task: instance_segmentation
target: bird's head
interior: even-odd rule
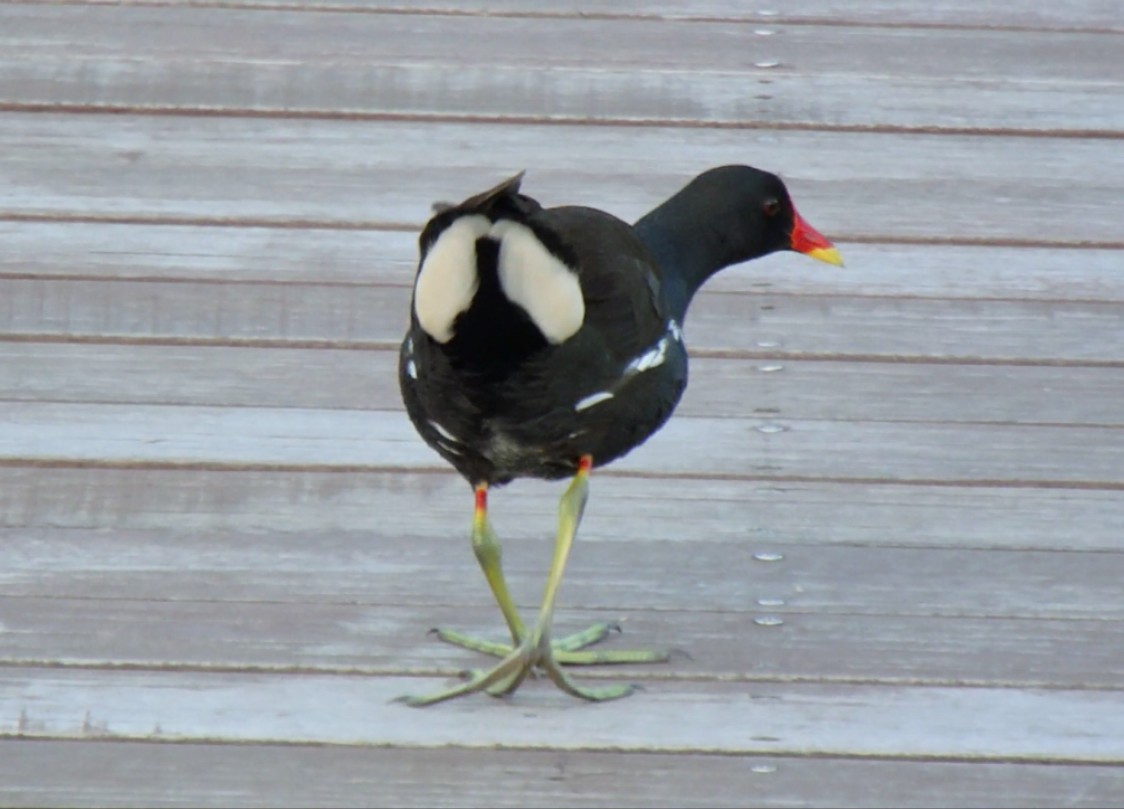
[[[691,211],[699,220],[698,225],[726,242],[725,260],[729,265],[781,250],[791,250],[833,265],[842,266],[843,262],[837,249],[798,213],[782,180],[774,174],[744,165],[730,165],[711,169],[698,176],[680,193],[692,200]]]

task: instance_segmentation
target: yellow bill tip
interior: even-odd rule
[[[804,254],[814,259],[839,267],[843,267],[844,263],[838,250],[833,247],[818,247],[804,251]]]

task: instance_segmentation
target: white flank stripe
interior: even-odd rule
[[[444,439],[455,444],[461,442],[452,434],[442,425],[434,420],[430,419],[429,423]]]
[[[468,309],[478,287],[476,240],[489,232],[490,221],[480,214],[460,217],[441,233],[424,260],[415,285],[415,312],[422,327],[431,337],[442,344],[453,338],[453,322],[458,315]]]
[[[549,342],[556,344],[563,342],[579,330],[584,320],[584,302],[577,274],[548,251],[529,228],[516,222],[501,220],[491,227],[490,236],[500,242],[498,273],[502,288],[509,300],[522,307]]]
[[[578,401],[575,405],[575,411],[581,411],[588,408],[605,401],[612,399],[615,396],[611,392],[604,391],[591,394]]]
[[[625,374],[642,372],[658,366],[662,364],[666,358],[666,353],[668,345],[668,338],[664,337],[652,348],[629,363],[625,370]]]
[[[645,371],[662,365],[666,359],[667,351],[669,344],[669,339],[680,343],[682,339],[682,333],[677,321],[669,320],[665,336],[660,339],[652,348],[634,359],[626,366],[624,372],[625,376]]]

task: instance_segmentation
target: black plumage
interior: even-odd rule
[[[478,521],[484,490],[520,477],[559,478],[575,476],[582,462],[598,466],[612,462],[649,438],[671,416],[687,383],[687,354],[681,331],[692,296],[710,276],[724,267],[783,249],[795,249],[831,263],[840,263],[834,248],[799,217],[780,178],[743,165],[709,169],[632,226],[605,211],[577,206],[546,208],[520,191],[522,174],[457,205],[442,205],[421,233],[419,273],[408,331],[400,352],[399,379],[407,413],[423,439],[478,489]],[[496,591],[518,648],[521,623],[510,617],[501,593]],[[476,532],[474,547],[494,540]],[[478,547],[485,573],[492,574]],[[498,543],[494,572],[498,574]]]

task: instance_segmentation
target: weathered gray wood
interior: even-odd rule
[[[923,359],[1119,364],[1124,362],[1124,308],[1120,304],[1083,301],[962,300],[804,295],[740,294],[705,291],[696,298],[684,329],[690,350],[703,353],[718,351],[736,356],[786,358]],[[0,278],[0,334],[17,335],[24,339],[67,338],[187,342],[221,345],[315,346],[360,349],[397,348],[407,328],[411,291],[407,286],[233,283],[122,281]]]
[[[417,263],[417,232],[409,231],[171,226],[93,222],[0,221],[0,277],[183,280],[412,285]],[[781,253],[727,270],[708,281],[707,290],[756,293],[906,296],[951,298],[1000,298],[1010,300],[1124,301],[1124,274],[1119,250],[988,247],[955,245],[839,243],[848,266],[840,271],[814,264],[795,254]]]
[[[596,60],[603,69],[720,70],[752,74],[752,60],[773,52],[780,61],[809,74],[875,74],[890,78],[974,78],[1002,75],[1007,92],[1016,92],[1019,80],[1066,80],[1075,95],[1083,82],[1124,85],[1120,77],[1102,72],[1121,52],[1118,36],[952,28],[916,31],[906,27],[844,29],[811,25],[784,27],[754,41],[752,27],[731,29],[727,22],[672,23],[635,18],[591,19],[573,14],[546,18],[425,14],[351,14],[274,10],[267,14],[232,7],[210,8],[193,3],[152,8],[112,5],[12,5],[6,10],[3,34],[5,74],[10,75],[20,57],[34,54],[43,63],[63,63],[65,59],[106,60],[122,50],[139,62],[126,68],[135,71],[158,69],[161,62],[197,70],[197,62],[260,62],[267,58],[307,71],[333,59],[357,71],[369,65],[421,64],[461,68],[482,65],[493,71],[509,65],[527,71],[585,67]],[[97,78],[93,68],[82,79],[91,83]],[[258,74],[263,86],[273,77],[267,72]],[[341,89],[327,85],[319,88],[330,93]],[[12,88],[25,93],[34,88]]]
[[[629,220],[640,216],[705,167],[747,161],[784,174],[801,212],[829,237],[921,237],[944,241],[960,239],[1027,240],[1050,243],[1089,242],[1119,246],[1118,191],[1124,184],[1124,165],[1115,140],[783,131],[731,136],[730,132],[701,129],[463,124],[434,124],[387,121],[292,120],[132,115],[117,116],[7,113],[0,118],[1,181],[6,185],[0,216],[87,217],[94,213],[123,219],[257,222],[367,224],[377,221],[415,225],[427,218],[433,201],[471,193],[521,168],[530,169],[523,188],[546,204],[594,204]]]
[[[1084,765],[793,758],[700,754],[631,753],[622,766],[620,753],[456,748],[385,748],[191,744],[74,742],[0,740],[0,802],[23,806],[259,807],[264,806],[445,807],[604,807],[627,799],[631,807],[745,807],[749,795],[754,806],[931,807],[936,800],[948,807],[1119,807],[1124,783],[1124,768]]]
[[[1124,500],[1117,491],[803,482],[667,479],[598,474],[582,530],[582,540],[627,538],[683,542],[706,540],[744,545],[793,543],[917,547],[1118,551],[1124,530]],[[255,533],[312,535],[358,532],[360,547],[394,542],[400,536],[424,536],[449,542],[448,558],[461,561],[470,570],[466,533],[472,507],[470,489],[452,470],[430,474],[397,469],[386,472],[235,471],[10,467],[0,465],[0,522],[6,529],[51,526],[67,529],[183,531],[217,535]],[[521,480],[492,494],[492,512],[502,534],[517,543],[546,541],[561,492],[559,484]]]
[[[677,679],[754,682],[767,680],[928,684],[1118,688],[1124,669],[1124,621],[927,617],[807,612],[785,605],[749,606],[739,611],[634,610],[620,616],[565,608],[559,630],[606,618],[623,619],[624,634],[605,641],[606,648],[667,647],[689,650],[666,665],[583,669],[582,677],[625,676],[643,681]],[[4,628],[0,664],[228,670],[452,675],[485,659],[421,634],[428,626],[452,626],[498,639],[505,637],[498,611],[489,604],[480,581],[479,606],[419,605],[406,607],[384,605],[253,603],[65,599],[36,597],[0,598],[0,623]],[[760,626],[752,620],[779,618],[783,625]]]
[[[758,29],[721,22],[671,23],[653,20],[321,13],[180,7],[123,6],[10,6],[0,38],[0,102],[40,105],[325,113],[414,114],[512,118],[643,120],[843,127],[867,126],[1124,132],[1124,118],[1118,111],[1124,87],[1104,66],[1124,61],[1124,41],[1104,34],[988,30],[783,26],[762,37]]]
[[[740,542],[690,535],[679,541],[655,542],[634,534],[606,537],[592,520],[593,512],[613,509],[607,502],[593,508],[566,574],[557,621],[567,626],[571,607],[609,619],[635,611],[660,610],[739,613],[745,621],[770,609],[757,604],[757,598],[782,598],[790,611],[882,616],[1124,621],[1124,606],[1117,597],[1124,570],[1124,553],[1069,551],[1062,537],[1053,551],[1022,551],[801,544],[745,531]],[[416,529],[390,530],[363,533],[309,532],[266,535],[196,532],[170,527],[157,531],[120,531],[107,535],[90,530],[5,529],[10,538],[0,549],[2,592],[12,596],[191,601],[250,602],[357,604],[373,606],[446,606],[446,621],[455,621],[463,606],[486,607],[493,603],[468,545],[468,519],[446,526],[441,536],[415,512]],[[553,515],[540,515],[535,532],[513,532],[499,508],[494,522],[505,543],[505,564],[514,596],[521,605],[537,606],[551,556]],[[774,562],[754,558],[759,553],[779,553],[784,558]],[[493,614],[479,628],[498,630],[498,618]],[[649,642],[630,632],[629,644]]]
[[[1124,429],[1092,427],[817,421],[781,418],[750,419],[674,418],[656,436],[611,467],[613,471],[678,476],[836,479],[882,481],[1066,484],[1119,488],[1124,481]],[[85,464],[195,465],[378,469],[397,467],[445,469],[445,462],[421,442],[403,412],[270,408],[239,408],[19,402],[0,402],[0,416],[9,426],[0,437],[0,461]]]
[[[1118,31],[1124,28],[1113,4],[1104,0],[1062,0],[1046,5],[1030,0],[1014,0],[999,5],[981,4],[967,0],[943,0],[938,4],[891,0],[877,0],[859,5],[839,0],[803,0],[798,4],[756,5],[730,0],[703,0],[686,4],[673,0],[645,0],[623,7],[613,0],[570,0],[564,4],[542,0],[427,0],[422,7],[402,0],[133,0],[130,5],[183,5],[257,8],[270,11],[279,8],[323,9],[384,13],[523,15],[527,16],[566,17],[652,18],[674,20],[704,20],[713,18],[731,23],[745,22],[750,24],[784,22],[975,27],[1007,27],[1035,29]],[[49,0],[24,0],[31,3],[53,2]],[[97,3],[105,0],[71,0]]]
[[[702,357],[692,360],[690,385],[676,413],[680,415],[734,418],[778,418],[865,421],[923,421],[1124,426],[1124,368],[799,361]],[[217,346],[111,345],[92,343],[54,343],[17,342],[0,345],[0,399],[26,401],[200,405],[394,410],[402,406],[396,381],[398,353],[392,350],[269,349]]]
[[[480,748],[496,746],[561,750],[606,749],[653,752],[701,751],[746,754],[840,755],[1015,760],[1068,763],[1118,763],[1124,755],[1124,696],[1120,692],[824,685],[652,683],[639,697],[598,705],[596,730],[590,731],[591,711],[550,685],[524,687],[504,711],[485,696],[455,702],[419,716],[391,700],[403,693],[434,687],[430,679],[339,676],[81,671],[14,669],[0,671],[0,732],[35,738],[91,738],[314,742],[432,746],[453,744]]]
[[[352,284],[412,284],[418,260],[416,231],[171,226],[96,222],[37,222],[0,220],[0,237],[6,249],[0,254],[0,275],[8,277],[83,277],[105,279],[191,280],[256,282],[261,283],[304,282]],[[1061,273],[1079,288],[1092,283],[1091,289],[1100,289],[1114,274],[1103,270],[1116,255],[1110,250],[1103,261],[1096,257],[1102,251],[1088,251],[1092,256],[1087,264],[1064,260],[1068,249],[1042,270],[1041,284]],[[1089,279],[1085,282],[1065,273],[1066,266],[1080,274],[1087,268],[1102,280]],[[993,262],[981,262],[976,275],[987,272]],[[1015,251],[1032,259],[1039,251]],[[1050,293],[1061,295],[1069,283]],[[1029,267],[1030,276],[1037,277],[1039,270]]]

